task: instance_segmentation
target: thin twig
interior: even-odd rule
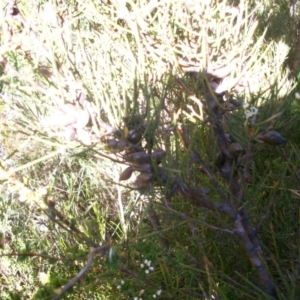
[[[173,213],[187,220],[189,221],[187,222],[193,222],[201,224],[209,228],[214,230],[223,232],[231,234],[235,234],[235,232],[231,230],[217,227],[206,222],[198,219],[191,218],[188,214],[180,212],[172,208],[167,201],[166,199],[164,202],[164,208],[168,211]]]
[[[92,250],[88,256],[87,263],[84,268],[80,270],[80,272],[65,285],[62,288],[59,294],[51,298],[53,299],[50,300],[59,300],[65,292],[74,286],[86,273],[91,267],[92,265],[93,259],[95,255],[95,254],[102,253],[103,256],[110,248],[109,244],[104,246],[101,246],[96,248]]]
[[[148,210],[148,217],[155,231],[156,231],[160,233],[161,232],[163,228],[162,227],[160,221],[156,212],[154,209],[153,205],[150,201],[150,204]],[[162,235],[160,237],[160,244],[167,252],[169,249],[169,243],[167,239]]]
[[[25,253],[11,252],[13,253],[8,253],[0,254],[0,257],[9,257],[18,256],[35,257],[41,257],[41,258],[53,260],[58,261],[76,260],[80,260],[81,258],[72,259],[62,258],[55,257],[47,255],[45,255],[37,253]]]
[[[237,232],[243,243],[244,247],[253,266],[255,268],[258,275],[264,288],[267,293],[277,299],[277,295],[276,288],[263,262],[261,257],[258,253],[252,242],[249,238],[247,233],[245,230],[243,223],[243,217],[239,214],[236,215],[235,226],[236,232]]]

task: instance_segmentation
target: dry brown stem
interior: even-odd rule
[[[110,246],[106,245],[95,248],[95,249],[92,250],[88,256],[87,260],[87,264],[85,265],[83,269],[79,270],[81,271],[65,285],[62,288],[60,292],[56,296],[52,297],[52,300],[57,300],[61,298],[63,294],[75,285],[87,272],[91,267],[95,255],[100,253],[101,255],[105,255],[105,254],[110,248]]]

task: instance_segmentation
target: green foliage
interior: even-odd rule
[[[227,92],[222,123],[224,130],[245,150],[253,144],[252,182],[243,188],[246,201],[237,207],[238,212],[246,207],[253,225],[257,230],[266,264],[276,285],[279,299],[299,299],[299,161],[299,105],[292,92],[295,83],[287,68],[287,55],[292,62],[295,29],[287,1],[257,3],[257,1],[140,1],[123,4],[116,1],[98,2],[86,1],[55,2],[26,1],[13,8],[9,5],[1,10],[0,87],[2,92],[0,102],[1,181],[0,218],[0,299],[52,299],[73,278],[89,265],[88,271],[61,299],[215,299],[272,299],[262,289],[256,272],[228,216],[192,203],[174,188],[180,180],[191,188],[207,189],[210,200],[218,204],[222,203],[221,193],[235,203],[227,182],[218,172],[216,162],[219,150],[211,124],[212,112],[205,110],[203,91],[206,82],[216,93]],[[152,156],[151,164],[156,182],[143,189],[136,188],[132,179],[119,182],[120,173],[133,164],[123,155],[138,143],[148,155],[154,149],[164,149],[166,156],[159,165]],[[64,121],[75,106],[79,116],[90,107],[89,122],[80,127],[77,122],[75,139],[67,139],[65,126],[55,123]],[[255,139],[259,132],[271,127],[288,140],[287,144],[274,147]],[[127,143],[132,130],[141,136],[137,142]],[[58,115],[56,110],[66,104],[72,104],[64,114]],[[239,109],[229,105],[230,96],[239,101]],[[216,75],[223,67],[230,68],[227,76]],[[78,104],[84,95],[90,106],[84,107]],[[91,253],[101,245],[108,246],[106,251]],[[80,138],[81,129],[89,139]],[[47,126],[51,117],[55,127]],[[201,162],[195,153],[201,153]]]

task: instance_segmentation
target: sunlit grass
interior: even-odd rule
[[[219,92],[228,91],[242,102],[259,109],[251,137],[245,125],[246,113],[242,108],[232,112],[223,127],[244,147],[263,128],[272,125],[288,139],[288,145],[279,148],[256,144],[253,171],[256,181],[246,190],[248,208],[262,242],[267,263],[278,285],[280,300],[297,296],[299,246],[298,231],[298,182],[295,174],[299,160],[297,132],[299,118],[290,112],[290,92],[294,84],[283,67],[290,48],[281,41],[266,42],[266,30],[257,36],[258,21],[256,15],[260,5],[249,8],[244,0],[239,7],[230,6],[227,1],[180,1],[129,1],[126,6],[116,1],[101,2],[85,1],[70,3],[38,3],[34,1],[19,3],[18,7],[26,22],[1,11],[1,55],[5,61],[1,79],[2,95],[0,138],[5,153],[1,160],[1,254],[11,254],[1,257],[0,299],[50,299],[85,266],[89,252],[98,245],[109,244],[112,250],[105,257],[95,256],[91,269],[68,295],[68,299],[153,299],[210,299],[217,294],[223,299],[270,299],[258,286],[259,282],[242,246],[234,235],[214,230],[205,225],[211,224],[224,229],[230,228],[230,222],[220,215],[216,218],[176,196],[170,203],[172,211],[162,205],[165,195],[179,177],[192,187],[208,188],[211,199],[219,200],[212,184],[196,164],[191,163],[192,150],[196,148],[213,171],[217,149],[211,128],[205,122],[206,113],[202,107],[201,83],[222,67],[229,67],[228,76],[211,81],[212,88]],[[167,157],[161,162],[169,180],[164,186],[151,188],[142,195],[132,186],[132,180],[119,182],[119,175],[129,164],[118,151],[110,149],[105,142],[106,124],[117,130],[121,143],[129,136],[124,117],[141,116],[147,125],[142,138],[155,149],[164,149]],[[47,128],[44,121],[66,102],[77,103],[81,93],[85,95],[91,110],[91,123],[84,128],[91,136],[90,144],[64,138],[64,127],[57,124],[57,129]],[[189,129],[191,145],[187,150],[178,132],[182,125]],[[158,231],[149,218],[154,209],[162,227]],[[184,74],[189,71],[197,71],[199,76],[194,81]],[[228,193],[226,184],[216,174],[221,189]],[[164,248],[163,238],[170,242],[168,251]],[[13,36],[8,29],[8,24],[12,27]]]

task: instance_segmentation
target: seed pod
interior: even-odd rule
[[[244,152],[245,152],[241,145],[238,143],[232,143],[230,146],[230,153],[235,157]]]
[[[127,180],[131,177],[134,170],[133,169],[130,165],[129,167],[128,167],[120,174],[119,181],[123,181]]]
[[[246,183],[252,183],[253,181],[253,177],[249,170],[245,169],[247,170],[245,170],[243,175]]]
[[[140,164],[149,163],[151,160],[151,156],[148,154],[144,152],[137,152],[132,154],[132,158],[135,163]]]
[[[155,150],[155,151],[151,153],[151,158],[157,162],[159,164],[162,160],[162,159],[166,157],[166,151],[162,150],[163,149],[159,149]]]
[[[235,99],[229,99],[230,103],[235,107],[240,107],[242,105],[241,102]]]
[[[137,178],[134,183],[134,185],[135,185],[137,189],[142,190],[144,190],[148,188],[150,184],[149,182],[145,182],[140,180]]]
[[[130,158],[133,153],[140,152],[144,152],[143,146],[142,148],[140,145],[130,145],[126,147],[125,152],[125,156],[128,158]]]
[[[204,188],[191,188],[190,191],[191,195],[197,197],[204,197],[204,196],[208,195],[209,191],[208,189]]]
[[[143,147],[139,145],[135,145],[134,148],[134,152],[143,152],[144,151]]]
[[[154,174],[152,173],[141,173],[137,176],[137,180],[143,182],[147,183],[151,182],[152,178],[153,180]]]
[[[274,130],[270,130],[268,131],[264,131],[260,133],[256,136],[256,139],[260,140],[270,145],[278,145],[282,144],[286,142],[286,139],[283,138],[280,133]]]
[[[220,168],[220,170],[222,177],[229,180],[234,174],[233,175],[234,171],[233,168],[232,159],[225,157],[224,163],[223,164]]]
[[[225,137],[226,141],[229,143],[234,143],[235,142],[231,135],[227,133],[226,132]]]
[[[150,173],[152,170],[152,166],[149,164],[133,164],[132,167],[134,171],[137,171],[143,173]]]
[[[107,147],[105,148],[112,150],[116,150],[116,152],[120,152],[124,150],[125,150],[125,149],[127,145],[127,143],[125,141],[121,140],[122,141],[113,140],[109,140],[107,143]]]
[[[120,151],[122,151],[126,148],[127,144],[126,142],[121,140],[122,141],[118,141],[116,149]]]
[[[107,143],[107,147],[113,149],[117,149],[118,143],[118,141],[116,140],[109,140]]]
[[[135,144],[139,143],[141,139],[142,135],[138,132],[135,130],[133,129],[129,131],[127,139],[130,143]]]
[[[163,169],[163,168],[158,167],[158,173],[156,179],[157,183],[160,185],[165,185],[168,181],[168,175]]]
[[[208,194],[209,190],[204,188],[191,188],[190,191],[191,197],[193,201],[208,209],[213,209],[214,207],[213,205],[206,196]]]
[[[225,162],[225,155],[221,152],[220,151],[217,155],[215,162],[216,167],[218,167],[220,169],[223,165]]]
[[[178,188],[180,193],[185,197],[189,197],[190,195],[189,189],[187,185],[180,181],[179,183],[178,181]]]

